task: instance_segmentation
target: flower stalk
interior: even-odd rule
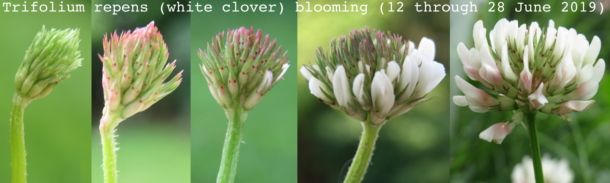
[[[247,112],[244,111],[243,108],[238,107],[234,110],[232,109],[225,112],[226,115],[229,120],[228,125],[227,131],[225,135],[225,141],[223,147],[221,163],[219,172],[217,178],[217,182],[232,182],[236,174],[240,146],[242,142],[243,134],[243,129],[244,123],[247,117]]]
[[[145,110],[161,99],[173,92],[181,83],[182,71],[166,82],[166,80],[175,68],[176,61],[166,64],[169,56],[168,50],[161,34],[152,22],[145,27],[139,28],[133,31],[122,32],[119,36],[116,32],[108,38],[107,34],[104,38],[104,55],[98,55],[103,63],[102,83],[104,91],[105,104],[99,128],[103,147],[103,166],[105,183],[117,183],[117,158],[116,135],[116,128],[121,122],[137,113]]]
[[[234,30],[229,29],[226,33],[222,32],[212,38],[212,44],[208,43],[205,51],[199,49],[198,54],[202,61],[201,70],[207,81],[211,94],[223,109],[229,121],[223,148],[221,163],[217,178],[217,183],[232,183],[236,175],[237,165],[244,124],[249,111],[253,109],[271,89],[283,77],[289,66],[288,61],[285,57],[287,52],[282,53],[281,45],[277,48],[277,40],[271,40],[269,35],[263,36],[261,29],[255,32],[253,27],[249,28],[242,27]]]
[[[102,141],[103,159],[104,181],[106,183],[114,183],[118,182],[117,160],[116,159],[117,155],[116,151],[118,150],[116,141],[115,128],[117,126],[100,126],[100,132]],[[106,124],[104,125],[113,124],[119,124],[122,120],[117,117],[118,115],[113,115],[106,110],[105,111],[104,116],[107,118],[102,118],[101,124]]]
[[[26,183],[26,158],[25,139],[23,118],[25,109],[30,102],[29,100],[23,98],[16,94],[15,94],[13,98],[13,108],[11,114],[10,132],[11,152],[12,156],[11,160],[12,172],[12,177],[11,182],[16,183]]]
[[[534,113],[530,113],[526,114],[528,130],[529,135],[530,139],[530,145],[532,156],[535,176],[536,182],[544,182],[544,176],[542,166],[542,162],[541,158],[540,147],[537,134],[536,124],[535,120],[536,112],[532,112]]]
[[[79,29],[72,29],[58,30],[53,28],[49,30],[43,26],[42,30],[38,32],[27,51],[23,61],[15,76],[15,92],[13,96],[13,108],[11,114],[10,131],[12,183],[26,183],[27,181],[24,118],[24,112],[26,107],[33,101],[47,96],[59,83],[64,81],[71,76],[69,74],[81,65],[82,58],[78,49],[80,40],[79,37]]]
[[[372,123],[370,119],[369,120],[361,122],[363,129],[362,135],[360,141],[356,154],[345,178],[344,183],[358,183],[362,181],[366,172],[367,168],[371,161],[376,140],[378,137],[379,132],[383,124],[378,124]]]

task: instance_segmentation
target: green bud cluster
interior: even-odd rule
[[[47,96],[57,84],[69,78],[71,72],[81,65],[82,58],[79,50],[79,29],[70,29],[58,30],[53,28],[49,30],[43,26],[42,30],[38,32],[27,51],[24,59],[15,77],[15,81],[16,93],[22,97],[33,100]]]
[[[202,62],[201,69],[208,83],[209,89],[214,97],[224,110],[240,106],[247,111],[251,110],[263,97],[283,76],[289,66],[286,56],[287,52],[282,53],[281,45],[276,49],[277,44],[275,39],[270,41],[269,35],[263,36],[262,30],[258,30],[255,34],[253,27],[249,29],[243,27],[233,30],[228,30],[226,34],[222,32],[212,39],[212,44],[208,43],[206,51],[199,49],[198,54]]]

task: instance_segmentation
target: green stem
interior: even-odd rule
[[[117,161],[116,156],[117,158],[116,151],[117,150],[116,144],[114,130],[116,126],[121,120],[114,116],[118,116],[106,112],[106,109],[104,109],[105,113],[100,122],[100,129],[99,127],[102,142],[103,150],[103,160],[104,182],[107,183],[117,183]]]
[[[539,142],[538,141],[536,125],[535,121],[535,117],[536,113],[534,112],[532,113],[526,113],[527,118],[528,130],[530,138],[530,142],[532,157],[536,182],[539,183],[544,183],[544,177],[542,169],[540,150]]]
[[[27,183],[26,164],[26,151],[25,147],[24,126],[23,118],[25,109],[30,102],[30,100],[22,98],[22,97],[15,93],[13,97],[13,108],[11,113],[10,134],[11,153],[12,177],[12,183]]]
[[[229,120],[227,130],[225,136],[225,140],[223,148],[221,163],[217,178],[217,183],[232,183],[234,180],[236,174],[239,152],[240,147],[243,135],[242,133],[245,120],[247,116],[247,112],[244,111],[242,107],[235,107],[234,109],[230,109],[225,112],[226,115]]]
[[[371,122],[369,118],[366,122],[362,122],[363,130],[362,135],[358,149],[354,158],[344,181],[344,183],[357,183],[361,182],[366,172],[367,167],[370,163],[378,134],[382,124],[375,124]]]

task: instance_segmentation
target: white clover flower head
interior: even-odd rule
[[[271,40],[269,35],[264,36],[261,30],[254,32],[253,27],[248,28],[243,27],[236,29],[227,31],[227,33],[221,32],[212,39],[212,44],[208,43],[206,51],[199,49],[198,54],[202,61],[201,68],[213,96],[223,109],[233,109],[241,106],[246,111],[253,109],[255,105],[259,103],[267,92],[283,77],[289,66],[288,61],[285,57],[287,52],[282,53],[281,45],[277,48],[276,40]]]
[[[543,175],[545,183],[572,183],[574,179],[574,175],[567,160],[565,159],[553,159],[546,153],[542,158]],[[536,183],[535,179],[532,159],[528,156],[524,156],[522,162],[516,165],[515,166],[511,175],[512,183]]]
[[[445,75],[445,69],[443,65],[435,61],[435,45],[433,40],[423,37],[417,49],[411,41],[404,41],[400,35],[371,30],[367,27],[360,30],[352,30],[349,35],[336,38],[330,41],[330,48],[326,51],[320,47],[316,51],[315,64],[303,66],[300,70],[301,74],[308,80],[311,93],[317,97],[319,101],[327,104],[336,109],[341,110],[356,119],[362,121],[369,119],[376,124],[382,124],[389,119],[404,113],[417,104],[429,100],[424,97],[441,82]]]
[[[457,84],[464,94],[453,97],[455,103],[460,106],[469,106],[474,112],[503,111],[521,111],[528,113],[539,112],[558,115],[563,118],[569,120],[565,115],[574,112],[580,112],[588,108],[594,101],[590,100],[596,93],[605,70],[605,63],[603,59],[597,59],[601,46],[601,40],[595,35],[589,44],[584,34],[577,34],[576,29],[568,29],[563,27],[555,28],[554,23],[551,19],[547,28],[540,28],[537,22],[533,22],[529,27],[524,24],[518,26],[517,20],[509,21],[505,19],[500,19],[489,33],[489,45],[487,44],[486,31],[481,20],[475,23],[473,33],[475,47],[468,49],[463,43],[459,43],[457,50],[467,76],[472,80],[481,82],[487,90],[478,89],[457,75],[455,79]]]

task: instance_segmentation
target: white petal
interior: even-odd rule
[[[580,71],[577,79],[576,84],[579,85],[591,79],[593,75],[593,64],[588,64],[584,66]]]
[[[403,63],[402,69],[398,86],[398,90],[401,91],[409,84],[411,80],[411,76],[414,69],[418,69],[417,66],[417,65],[412,64],[413,61],[409,55],[407,55]]]
[[[419,69],[419,78],[413,94],[412,97],[417,98],[423,97],[426,93],[427,95],[428,85],[429,85],[431,80],[432,80],[432,68],[433,70],[432,62],[422,62],[422,63]]]
[[[501,55],[502,67],[505,78],[510,81],[514,83],[516,83],[517,79],[517,76],[513,71],[509,62],[510,62],[508,56],[508,47],[506,43],[502,45],[503,46]]]
[[[415,63],[419,66],[424,62],[427,62],[428,61],[426,57],[422,54],[421,55],[421,51],[420,51],[416,49],[416,50],[412,51],[414,52],[410,54],[412,60],[416,62]]]
[[[501,144],[507,135],[511,133],[514,127],[514,125],[503,122],[501,123],[497,123],[491,126],[479,134],[479,138],[480,138],[489,142],[495,142],[493,143]]]
[[[494,36],[491,36],[490,39],[492,39],[492,49],[497,53],[501,53],[501,45],[505,43],[506,41],[506,27],[508,23],[508,22],[504,17],[497,22],[492,31],[494,32]]]
[[[409,40],[407,44],[408,46],[408,50],[407,55],[410,55],[415,49],[415,44],[411,41]]]
[[[307,67],[302,66],[304,67],[301,67],[300,71],[302,75],[305,79],[309,80],[313,77],[312,73],[309,72],[306,68]]]
[[[387,74],[390,79],[390,80],[394,81],[394,80],[398,79],[398,77],[400,73],[400,67],[396,61],[390,61],[387,66]]]
[[[519,50],[523,50],[524,49],[525,41],[525,37],[527,29],[527,26],[524,24],[523,24],[519,27],[516,40],[517,45],[517,49]]]
[[[324,101],[328,102],[332,101],[322,92],[323,90],[325,91],[329,94],[333,94],[332,93],[328,93],[328,88],[321,82],[317,79],[315,78],[311,78],[309,81],[309,88],[311,93],[318,98]]]
[[[571,52],[572,51],[566,51],[566,52],[562,60],[562,62],[558,68],[558,70],[557,74],[561,73],[561,77],[562,76],[560,85],[558,87],[562,88],[576,76],[576,68],[572,59]],[[572,47],[568,46],[568,50]]]
[[[264,77],[257,90],[258,93],[265,92],[270,89],[271,85],[272,85],[273,73],[271,71],[267,70],[265,73]]]
[[[453,96],[453,100],[456,105],[461,106],[467,106],[468,104],[468,103],[465,96],[459,95],[455,95],[457,96]]]
[[[544,95],[543,93],[544,83],[541,83],[538,88],[535,92],[528,96],[528,98],[530,102],[530,108],[537,110],[538,110],[545,106],[544,105],[548,103],[548,101]]]
[[[464,42],[460,42],[457,47],[458,55],[463,64],[463,65],[467,65],[471,66],[470,61],[470,53],[466,46],[462,43]]]
[[[460,77],[456,75],[455,80],[456,84],[465,95],[471,108],[477,106],[487,108],[499,104],[499,101],[484,91],[475,87],[469,83],[464,80]]]
[[[360,73],[364,73],[365,71],[364,65],[363,61],[358,61],[358,68]]]
[[[549,20],[549,25],[547,27],[546,37],[545,50],[548,50],[555,40],[555,36],[557,32],[557,30],[554,26],[554,22],[553,20]]]
[[[404,63],[403,64],[403,71],[401,75],[402,79],[401,77],[400,91],[406,87],[407,87],[407,89],[402,95],[400,100],[405,100],[410,97],[415,89],[416,86],[419,79],[419,67],[418,67],[416,62],[412,60],[410,56],[407,56]]]
[[[590,100],[588,101],[569,101],[561,104],[557,110],[556,113],[559,114],[567,114],[575,112],[581,112],[585,110],[591,106],[595,101],[594,100]]]
[[[605,63],[603,59],[600,59],[593,69],[593,76],[587,81],[579,85],[578,85],[577,89],[564,98],[568,100],[587,100],[592,98],[597,92],[599,87],[599,83],[601,80],[605,71]]]
[[[529,70],[529,64],[528,59],[529,61],[528,52],[530,51],[526,50],[524,52],[524,68],[520,74],[520,85],[522,89],[523,89],[529,93],[531,92],[532,76],[531,72]]]
[[[428,93],[438,85],[446,75],[444,66],[440,63],[435,61],[432,61],[430,65],[431,67],[431,77],[428,82],[428,87],[426,93]]]
[[[429,61],[434,61],[435,55],[435,45],[434,41],[428,38],[425,37],[424,36],[420,42],[418,49]]]
[[[503,85],[503,80],[500,72],[489,50],[487,45],[483,45],[480,54],[482,65],[482,66],[479,70],[481,78],[482,78],[489,83],[495,86],[499,87]]]
[[[473,80],[479,80],[480,78],[478,71],[478,67],[476,70],[474,67],[471,63],[470,58],[470,52],[462,42],[461,41],[458,45],[457,52],[458,50],[458,54],[463,65],[463,67],[467,75]],[[473,50],[477,50],[475,49],[473,48]]]
[[[590,80],[584,83],[583,83],[577,87],[577,89],[564,98],[568,99],[566,100],[588,100],[592,98],[597,92],[599,85],[598,83],[593,81],[594,80]]]
[[[376,72],[372,81],[371,91],[371,95],[373,103],[373,107],[377,110],[377,115],[381,118],[385,118],[393,106],[394,104],[395,97],[392,86],[391,82],[383,70]]]
[[[329,78],[329,81],[333,82],[334,70],[333,70],[328,66],[324,69],[326,69],[328,80]]]
[[[584,66],[583,61],[589,46],[589,42],[587,41],[585,36],[582,34],[578,34],[573,42],[572,53],[573,60],[577,69],[578,70],[579,70]]]
[[[287,63],[282,66],[282,71],[278,76],[274,82],[275,83],[277,83],[283,76],[286,72],[289,67],[289,64]]]
[[[312,66],[314,70],[321,74],[321,70],[318,65],[314,65]]]
[[[347,107],[349,102],[351,98],[351,93],[349,84],[344,67],[341,64],[340,67],[339,65],[334,73],[334,75],[332,81],[333,88],[334,94],[336,98],[339,105],[342,106]]]
[[[505,29],[508,40],[510,42],[516,41],[516,37],[518,33],[518,22],[517,20],[513,20],[509,22]]]
[[[489,46],[488,45],[486,35],[486,30],[485,28],[481,28],[479,33],[479,38],[480,44],[481,45],[477,46],[477,50],[479,50],[479,51],[483,49],[483,45]]]
[[[600,51],[601,47],[601,43],[600,39],[596,36],[594,36],[587,51],[583,61],[583,65],[589,64],[594,62],[598,55]]]
[[[365,105],[364,96],[364,82],[365,76],[362,72],[355,77],[352,90],[355,96],[360,104]]]
[[[480,57],[480,54],[478,50],[474,48],[473,48],[471,49],[470,50],[470,62],[474,68],[478,70],[480,69],[482,65]]]
[[[528,50],[530,53],[534,53],[535,50],[534,50],[533,46],[534,40],[537,40],[537,42],[542,34],[542,33],[537,22],[532,22],[530,25],[530,27],[528,33]],[[533,58],[534,54],[530,54],[530,61],[534,59]]]
[[[606,65],[605,67],[605,62],[601,57],[595,65],[593,71],[593,75],[591,79],[594,82],[599,83],[603,77],[605,71]]]
[[[482,44],[487,44],[486,42],[482,43],[482,42],[480,39],[480,30],[483,29],[483,24],[482,20],[478,20],[475,24],[473,30],[473,36],[475,44],[475,48],[476,46],[477,50],[480,49],[481,45]],[[485,35],[485,33],[482,34]]]

